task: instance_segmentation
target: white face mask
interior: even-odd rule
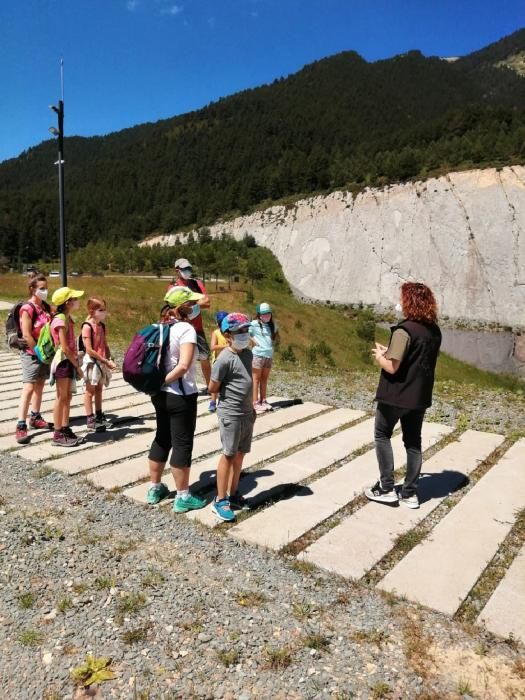
[[[248,347],[250,343],[250,337],[249,333],[240,333],[232,336],[232,345],[234,349],[238,350],[242,350]]]
[[[94,312],[94,317],[97,321],[101,321],[105,320],[107,312],[102,310],[98,310]]]
[[[46,288],[35,289],[35,296],[36,296],[43,301],[46,301],[48,296],[48,289]]]
[[[191,320],[197,317],[200,313],[200,305],[196,304],[192,306],[191,310],[187,316],[189,320]]]
[[[190,269],[186,269],[184,270],[180,270],[179,269],[180,275],[184,280],[188,280],[191,278],[192,274],[192,270]]]

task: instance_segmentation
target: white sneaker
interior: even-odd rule
[[[418,509],[420,506],[419,500],[417,494],[411,495],[413,496],[403,497],[401,494],[399,497],[399,503],[404,505],[409,508],[414,509]]]
[[[261,414],[265,412],[266,410],[263,405],[260,402],[256,401],[258,402],[254,402],[253,406],[256,414]]]
[[[391,504],[397,504],[398,498],[396,491],[394,489],[387,491],[383,490],[379,481],[371,487],[364,490],[364,495],[370,500],[375,501],[380,503]]]

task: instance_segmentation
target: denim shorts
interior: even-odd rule
[[[50,369],[49,365],[40,362],[37,357],[26,352],[21,352],[22,376],[22,382],[25,384],[33,384],[46,379],[49,377]]]
[[[238,452],[245,454],[249,453],[251,449],[253,430],[255,419],[254,412],[248,415],[231,417],[218,417],[219,429],[223,453],[230,458]]]

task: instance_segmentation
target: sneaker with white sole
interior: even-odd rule
[[[266,410],[260,401],[255,401],[253,405],[254,410],[256,414],[263,414]]]
[[[214,500],[212,506],[212,510],[217,517],[222,520],[226,522],[231,522],[236,519],[236,515],[231,508],[230,503],[228,498],[218,500]]]
[[[151,505],[155,505],[165,498],[169,495],[169,488],[163,483],[159,483],[158,485],[152,486],[148,489],[147,496],[147,503]]]
[[[207,503],[206,500],[196,496],[190,495],[185,498],[177,495],[173,503],[172,510],[175,513],[185,513],[191,510],[197,510],[205,507]]]
[[[383,490],[379,481],[369,488],[365,489],[364,493],[366,497],[370,500],[375,501],[380,503],[391,504],[398,504],[398,497],[396,492],[394,489],[388,490]]]
[[[399,503],[404,505],[409,508],[413,509],[417,509],[421,506],[417,494],[414,494],[410,496],[404,496],[400,492],[399,499]]]

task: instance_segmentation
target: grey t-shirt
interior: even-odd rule
[[[236,417],[249,415],[253,412],[252,393],[252,353],[250,349],[245,349],[237,353],[225,348],[219,355],[212,367],[211,379],[221,383],[219,394],[220,399],[217,412],[220,417]]]

